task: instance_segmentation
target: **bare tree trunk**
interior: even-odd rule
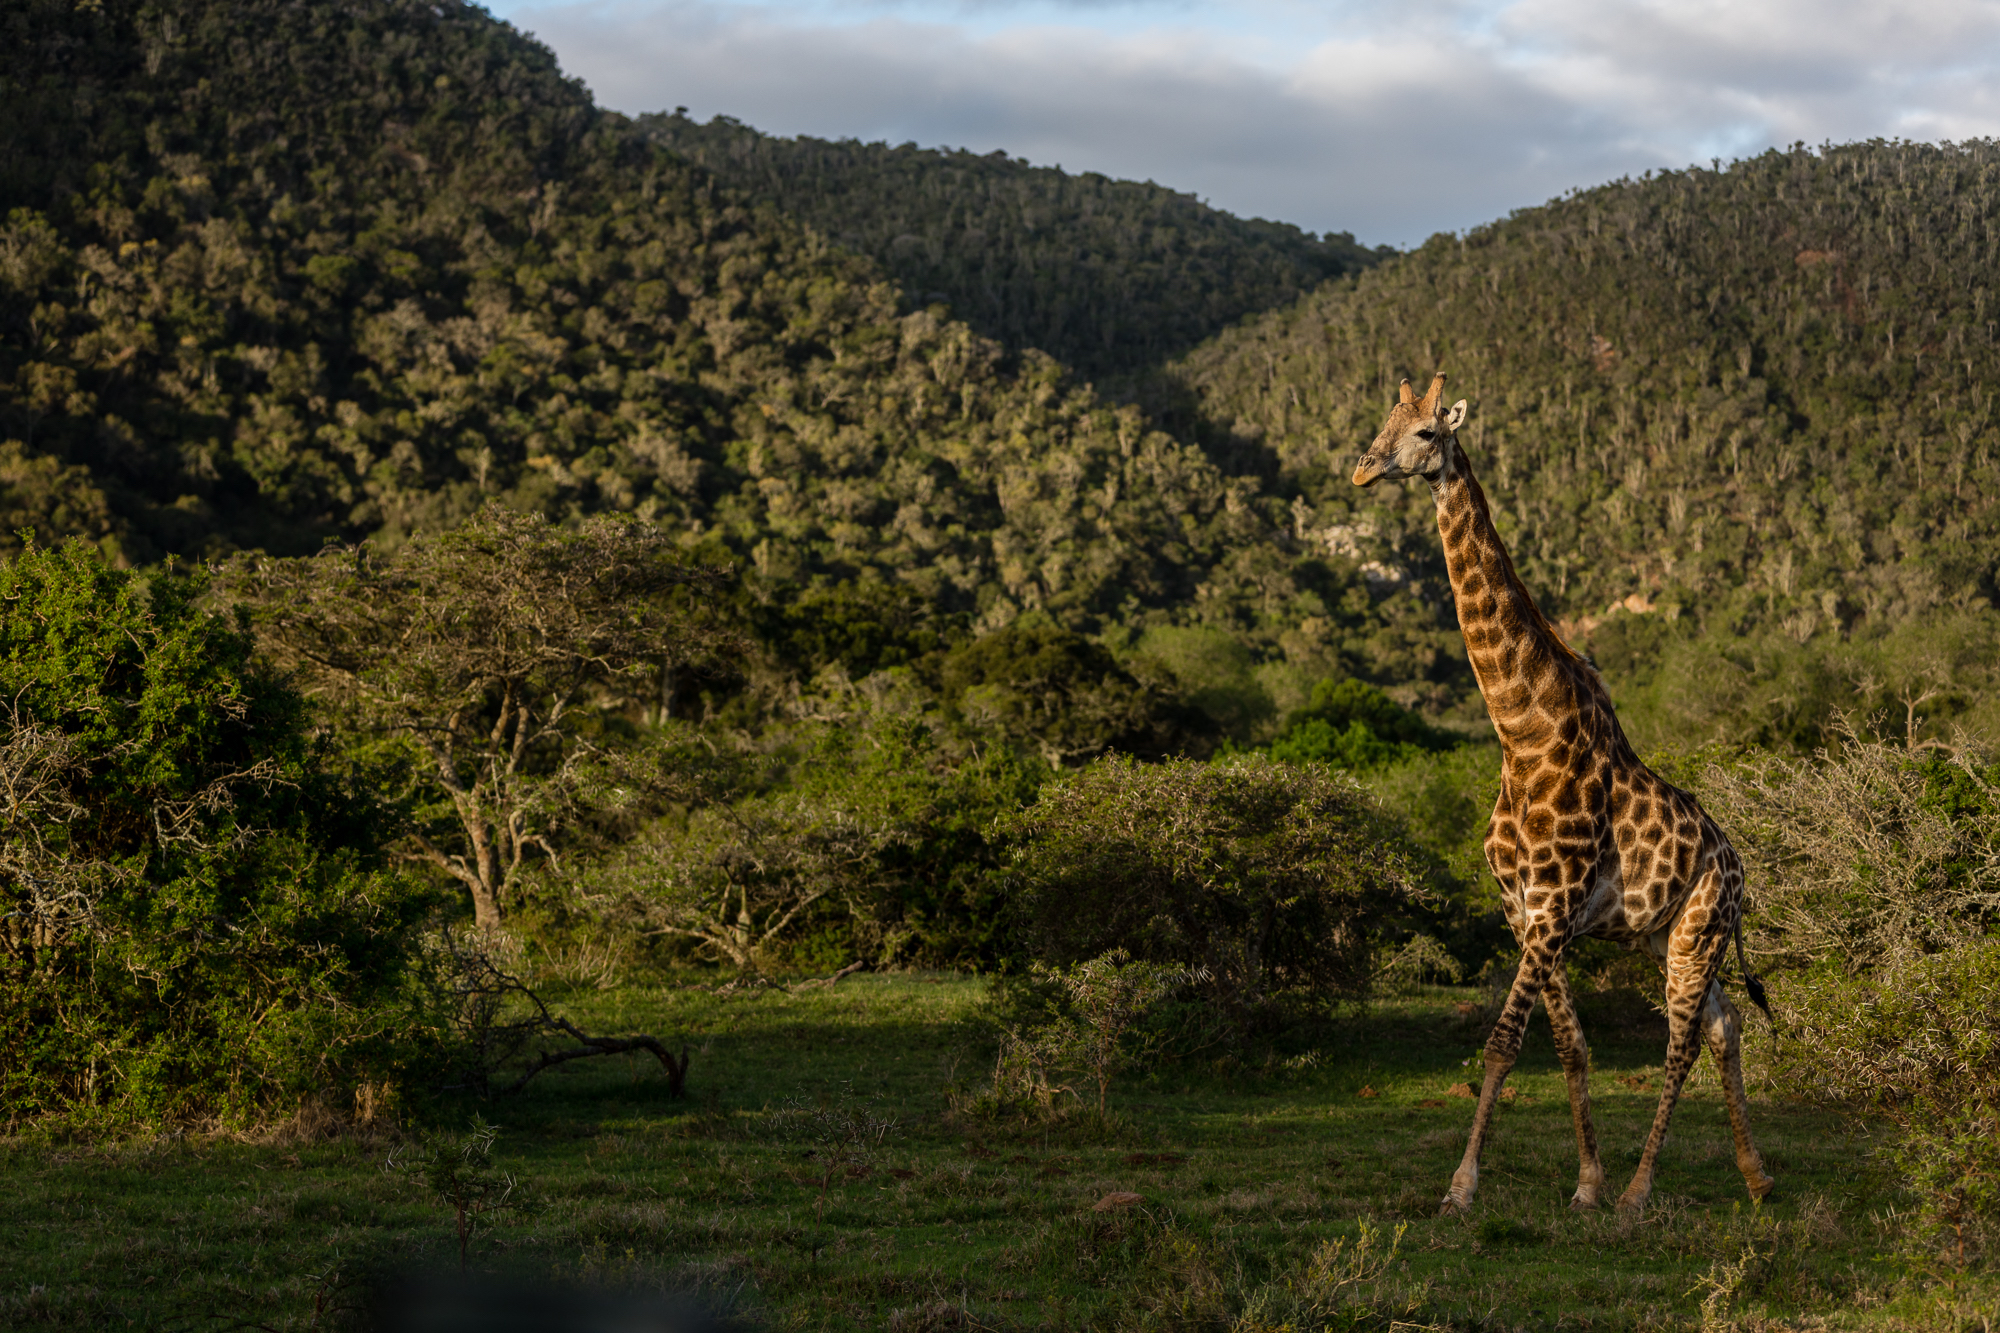
[[[475,928],[483,934],[496,933],[501,929],[503,919],[496,885],[476,881],[470,886],[475,915]]]
[[[470,843],[469,875],[464,876],[473,900],[476,928],[483,933],[496,932],[501,928],[503,916],[499,896],[504,879],[504,869],[492,826],[479,809],[468,801],[460,801],[461,820]]]

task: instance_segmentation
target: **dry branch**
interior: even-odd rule
[[[505,1096],[521,1090],[540,1072],[573,1059],[622,1053],[634,1050],[646,1050],[655,1055],[667,1073],[669,1097],[681,1097],[685,1094],[684,1083],[690,1060],[688,1049],[684,1043],[678,1058],[657,1038],[643,1034],[622,1038],[590,1037],[564,1019],[551,1019],[553,1026],[577,1040],[581,1045],[563,1050],[539,1053],[536,1061],[510,1083],[498,1089],[494,1095]]]

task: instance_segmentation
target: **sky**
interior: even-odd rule
[[[603,105],[631,114],[685,107],[698,120],[725,113],[768,133],[1006,151],[1040,165],[1160,182],[1232,212],[1403,247],[1621,176],[1751,155],[1770,147],[1879,138],[1955,140],[2000,134],[2000,0],[1926,0],[1922,5],[1796,0],[1454,0],[1418,6],[1356,0],[764,0],[490,0],[494,12],[548,44]]]

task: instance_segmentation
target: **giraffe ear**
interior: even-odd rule
[[[1446,424],[1447,431],[1455,432],[1467,417],[1468,405],[1466,400],[1460,399],[1450,410]]]

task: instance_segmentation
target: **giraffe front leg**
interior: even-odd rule
[[[1741,1061],[1741,1016],[1725,993],[1719,978],[1711,982],[1704,1014],[1704,1021],[1710,1052],[1718,1067],[1731,1123],[1737,1164],[1753,1200],[1763,1201],[1774,1190],[1775,1182],[1768,1174],[1751,1135]]]
[[[1657,1162],[1680,1092],[1698,1054],[1701,1036],[1700,1015],[1708,987],[1719,960],[1719,951],[1709,948],[1705,956],[1682,953],[1677,944],[1669,949],[1666,1004],[1670,1031],[1660,1103],[1638,1167],[1617,1205],[1620,1214],[1641,1213],[1650,1196]]]
[[[1524,943],[1523,958],[1507,1000],[1484,1049],[1485,1074],[1467,1147],[1440,1209],[1442,1216],[1467,1213],[1477,1188],[1479,1163],[1502,1086],[1518,1055],[1529,1014],[1558,960],[1559,947],[1551,936]]]
[[[1567,987],[1565,969],[1559,962],[1550,974],[1543,998],[1568,1088],[1579,1153],[1579,1180],[1570,1207],[1580,1210],[1597,1207],[1606,1179],[1596,1140],[1588,1087],[1589,1051]]]

